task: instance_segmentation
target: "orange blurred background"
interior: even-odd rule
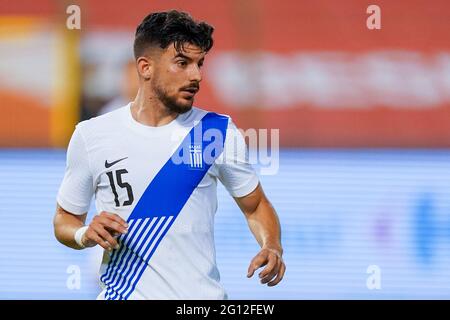
[[[450,2],[444,0],[384,1],[342,1],[254,0],[176,1],[164,0],[142,1],[81,1],[31,0],[9,1],[0,0],[0,98],[0,147],[65,147],[77,121],[96,115],[121,90],[122,68],[132,53],[133,34],[136,27],[147,13],[175,8],[188,12],[198,20],[205,20],[215,27],[215,44],[206,61],[202,88],[195,104],[203,108],[231,115],[240,128],[279,128],[281,147],[392,147],[421,148],[450,147]],[[81,8],[81,30],[66,30],[66,7],[75,3]],[[368,30],[366,7],[376,3],[381,9],[381,30]]]

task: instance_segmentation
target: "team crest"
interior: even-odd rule
[[[202,149],[202,145],[200,144],[191,144],[189,150],[190,158],[190,162],[189,164],[191,169],[201,169],[203,168]]]

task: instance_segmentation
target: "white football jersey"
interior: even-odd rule
[[[219,179],[233,197],[242,197],[253,191],[258,186],[258,177],[249,162],[245,141],[229,117],[202,110],[194,107],[166,125],[155,127],[143,125],[131,117],[131,103],[122,108],[77,124],[68,147],[66,171],[57,196],[57,203],[68,212],[79,215],[87,212],[93,195],[97,211],[116,213],[129,223],[128,232],[118,238],[120,248],[111,252],[104,251],[100,272],[101,292],[97,299],[227,299],[226,292],[219,282],[220,278],[216,263],[214,237],[214,216],[217,209],[217,179]],[[200,131],[201,141],[197,138]]]

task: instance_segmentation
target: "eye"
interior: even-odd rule
[[[183,60],[179,60],[178,62],[177,60],[177,65],[181,67],[186,67],[187,65],[187,61]]]

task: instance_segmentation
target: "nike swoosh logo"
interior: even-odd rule
[[[107,162],[107,160],[105,160],[105,168],[109,168],[121,161],[126,159],[129,157],[124,157],[126,158],[122,158],[117,160],[110,163]]]

